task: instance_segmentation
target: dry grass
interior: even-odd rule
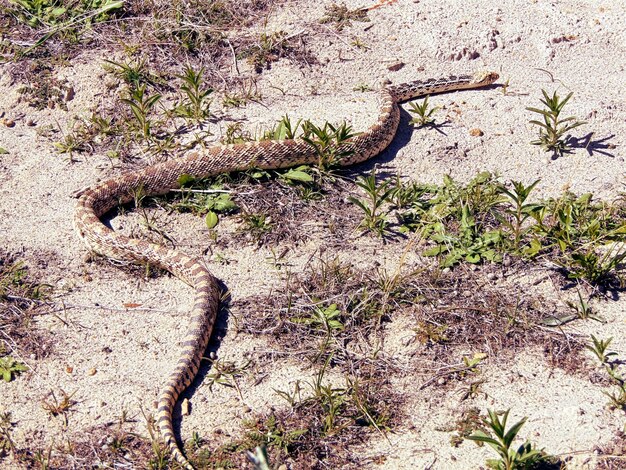
[[[50,287],[33,280],[26,265],[15,256],[4,252],[0,252],[0,356],[12,354],[35,359],[41,359],[50,355],[53,349],[53,344],[50,337],[42,330],[38,328],[35,319],[39,315],[45,314],[48,308],[43,301]]]

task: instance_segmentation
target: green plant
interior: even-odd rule
[[[145,59],[137,61],[123,63],[105,59],[102,67],[106,71],[113,74],[126,83],[130,88],[135,89],[141,85],[154,84],[157,79],[147,68]]]
[[[476,218],[472,215],[468,206],[462,205],[458,229],[458,234],[450,234],[443,223],[438,222],[431,225],[429,239],[436,243],[435,247],[425,250],[422,254],[426,256],[435,256],[446,255],[441,261],[441,267],[450,267],[462,261],[472,264],[477,264],[484,261],[499,262],[503,259],[497,248],[503,238],[501,230],[484,230],[482,225],[476,222]]]
[[[103,21],[109,18],[108,13],[122,9],[124,2],[117,0],[83,0],[79,2],[66,2],[59,0],[9,0],[9,2],[20,7],[16,15],[19,20],[34,28],[42,26],[58,28],[51,31],[56,32],[61,27],[67,28],[78,23],[84,23],[88,25],[95,21]]]
[[[305,121],[302,125],[303,133],[302,139],[314,148],[318,158],[318,169],[323,173],[327,172],[336,165],[340,164],[341,160],[355,153],[349,144],[349,140],[358,134],[352,133],[352,127],[346,124],[345,122],[338,126],[334,126],[327,122],[321,127],[319,127],[309,121]]]
[[[245,225],[247,230],[251,232],[255,236],[259,236],[264,233],[270,231],[272,227],[272,223],[271,217],[265,214],[261,213],[254,213],[242,212],[241,218]]]
[[[0,375],[5,382],[10,382],[15,376],[20,374],[28,370],[28,367],[24,364],[16,360],[10,356],[6,356],[4,357],[0,357]]]
[[[613,244],[610,248],[603,253],[599,255],[593,247],[571,253],[565,257],[565,261],[560,262],[569,270],[568,277],[572,279],[584,279],[594,285],[603,284],[608,283],[615,274],[619,271],[621,266],[626,258],[626,248]]]
[[[513,425],[512,425],[507,432],[506,427],[509,411],[504,412],[501,421],[496,411],[488,410],[489,418],[485,420],[485,424],[491,429],[493,436],[479,430],[466,438],[474,441],[487,443],[490,446],[499,454],[499,459],[491,459],[487,461],[488,465],[492,468],[498,470],[515,470],[524,468],[528,468],[544,457],[543,452],[539,450],[534,449],[531,443],[527,441],[516,449],[512,447],[514,439],[528,418],[524,418]]]
[[[381,213],[381,207],[389,200],[395,189],[391,186],[391,182],[387,180],[379,184],[376,183],[375,169],[371,171],[370,176],[357,178],[356,183],[367,195],[367,199],[359,199],[350,195],[349,201],[358,206],[365,214],[360,226],[366,229],[374,232],[381,236],[386,232],[388,224],[386,216]]]
[[[525,203],[530,194],[540,180],[536,180],[527,187],[522,182],[512,181],[513,189],[507,189],[505,185],[500,186],[499,191],[508,197],[513,206],[512,208],[506,207],[503,211],[505,217],[500,217],[500,221],[508,228],[513,236],[513,247],[516,251],[520,251],[520,244],[525,231],[530,230],[525,225],[528,219],[539,210],[543,207],[539,204]]]
[[[285,56],[291,49],[289,38],[284,31],[277,31],[270,34],[266,33],[261,33],[259,40],[244,50],[240,55],[247,58],[248,62],[252,65],[258,74],[265,68],[269,68],[272,62],[276,61],[280,58]]]
[[[591,345],[587,345],[584,347],[594,353],[602,365],[606,365],[611,357],[618,354],[615,352],[607,352],[608,347],[612,341],[612,337],[607,340],[602,340],[597,338],[593,335],[591,335],[592,343]]]
[[[586,345],[585,348],[589,350],[596,356],[614,384],[615,388],[612,392],[602,391],[610,399],[610,406],[617,409],[626,410],[626,379],[619,373],[619,367],[623,362],[617,359],[611,360],[612,357],[616,357],[618,353],[612,352],[607,352],[609,346],[612,341],[612,337],[606,340],[597,339],[594,335],[591,335],[592,345]]]
[[[325,15],[318,21],[323,24],[334,23],[336,31],[341,31],[344,27],[351,26],[352,21],[369,22],[370,20],[367,15],[367,9],[359,8],[352,10],[348,9],[345,3],[340,5],[334,3],[325,7]]]
[[[122,99],[122,102],[128,104],[133,114],[137,121],[140,134],[145,140],[150,140],[152,137],[152,133],[153,123],[149,117],[149,115],[162,96],[158,93],[151,96],[146,96],[145,92],[146,88],[146,84],[140,84],[135,89],[129,90],[129,98]]]
[[[429,125],[433,126],[435,121],[432,116],[440,107],[434,107],[429,109],[429,105],[428,101],[429,97],[428,96],[419,104],[416,102],[411,102],[409,111],[416,115],[411,119],[410,123],[416,125],[417,127],[421,127]]]
[[[197,73],[191,66],[187,66],[183,75],[177,75],[183,82],[181,89],[185,96],[181,101],[174,109],[175,114],[197,123],[201,123],[207,120],[210,116],[210,105],[212,101],[208,97],[213,92],[213,88],[203,87],[202,75],[204,71],[203,67]]]
[[[242,364],[238,365],[231,361],[224,361],[219,359],[212,362],[212,372],[206,376],[206,379],[210,390],[216,384],[234,388],[235,388],[243,401],[243,397],[238,384],[237,379],[243,376],[244,372],[250,367],[251,363],[249,360]]]
[[[292,322],[308,325],[316,329],[320,328],[330,336],[335,331],[343,331],[346,327],[341,321],[342,312],[338,309],[337,304],[331,304],[326,307],[316,306],[309,311],[307,316],[300,316],[292,318]]]
[[[595,314],[589,303],[590,298],[584,300],[580,289],[577,289],[578,303],[576,303],[569,301],[566,302],[569,307],[575,311],[575,314],[562,316],[552,320],[552,323],[548,319],[545,323],[552,326],[556,326],[564,324],[577,319],[591,319],[602,322],[602,318]]]
[[[273,129],[266,131],[260,140],[276,140],[295,139],[297,135],[298,129],[301,128],[302,123],[302,119],[300,119],[293,125],[288,115],[284,115],[281,120],[277,122]]]
[[[566,133],[587,123],[579,120],[572,116],[565,118],[560,117],[563,108],[573,95],[573,92],[569,93],[562,101],[556,92],[550,97],[546,91],[542,90],[544,98],[540,100],[547,109],[540,109],[532,107],[528,107],[525,109],[539,114],[543,117],[543,121],[531,120],[530,123],[539,126],[539,139],[531,142],[532,144],[541,146],[544,150],[553,152],[555,156],[560,156],[569,151],[570,147],[569,139],[563,139]]]

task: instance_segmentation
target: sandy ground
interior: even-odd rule
[[[626,102],[624,98],[626,42],[626,3],[619,1],[442,0],[400,1],[369,12],[371,23],[355,23],[339,34],[316,23],[321,13],[318,1],[289,1],[270,15],[267,30],[304,31],[320,64],[306,69],[283,59],[257,78],[264,105],[253,103],[237,111],[247,117],[249,128],[271,123],[288,111],[290,116],[333,121],[348,120],[358,129],[367,127],[376,114],[373,94],[352,91],[361,84],[376,89],[385,78],[395,82],[489,69],[501,73],[500,84],[509,82],[506,95],[498,88],[441,95],[430,99],[449,123],[442,133],[410,128],[408,112],[404,112],[398,137],[376,161],[380,169],[420,181],[439,182],[445,173],[463,181],[484,170],[528,183],[540,178],[540,195],[553,196],[568,188],[577,193],[590,192],[609,200],[625,189]],[[10,410],[17,425],[13,436],[21,443],[35,437],[58,442],[92,426],[113,421],[125,410],[138,418],[137,428],[144,433],[140,409],[150,409],[168,372],[177,359],[191,292],[176,279],[166,276],[147,281],[102,263],[84,263],[85,250],[72,230],[73,192],[115,173],[105,155],[83,153],[73,162],[55,152],[51,140],[37,134],[45,125],[68,126],[73,115],[87,115],[107,90],[103,84],[102,57],[87,53],[60,71],[77,92],[66,112],[58,109],[37,111],[18,101],[17,87],[0,67],[0,111],[17,122],[15,127],[0,126],[0,146],[9,151],[0,157],[0,245],[38,266],[43,280],[54,286],[54,302],[69,307],[39,320],[54,338],[55,353],[43,362],[24,358],[33,369],[18,380],[1,385],[0,410]],[[522,433],[552,454],[574,455],[569,468],[594,469],[594,448],[607,443],[624,424],[624,413],[609,410],[600,385],[549,367],[539,351],[529,351],[505,362],[490,358],[483,369],[484,393],[472,403],[480,408],[512,409],[512,419],[529,418]],[[407,421],[386,440],[376,437],[364,450],[365,468],[406,469],[479,469],[491,452],[468,441],[456,449],[449,444],[450,433],[442,430],[459,414],[458,390],[415,390],[429,375],[410,370],[396,385],[407,398]],[[297,378],[308,377],[298,364],[281,361],[264,370],[270,375],[255,386],[253,376],[242,380],[243,402],[233,389],[200,383],[192,395],[193,413],[182,421],[181,436],[187,440],[195,430],[208,437],[214,428],[236,434],[236,423],[248,413],[279,404],[272,388],[285,388]],[[538,106],[541,89],[575,94],[566,111],[589,122],[574,134],[581,138],[590,133],[590,142],[564,158],[548,161],[544,152],[528,143],[536,137],[526,106]],[[204,256],[215,275],[224,282],[235,299],[269,291],[282,277],[266,260],[272,247],[237,246],[221,250],[230,263],[214,263],[215,253]],[[622,356],[626,353],[624,301],[595,302],[595,307],[608,323],[577,322],[571,332],[614,338],[613,348]],[[201,255],[211,244],[201,219],[179,214],[168,227],[186,251]],[[234,335],[227,325],[217,354],[237,363],[269,347],[264,341],[244,334]],[[50,390],[76,392],[69,430],[42,410],[41,401]],[[382,248],[376,240],[360,240],[356,263],[366,266],[373,253],[383,265],[397,263],[399,252]],[[323,242],[314,240],[289,251],[286,259],[296,273]],[[399,340],[388,344],[390,355],[409,365],[406,346]],[[402,338],[407,325],[392,323],[387,335]],[[369,49],[365,52],[349,44],[357,36]],[[563,300],[567,295],[547,285],[550,296]],[[147,311],[124,309],[124,303],[139,303]],[[399,72],[387,70],[390,63],[404,62]],[[366,458],[386,453],[384,464]],[[482,129],[483,137],[470,136],[471,128]],[[28,118],[38,123],[33,128],[26,125]],[[349,8],[363,3],[348,1]]]

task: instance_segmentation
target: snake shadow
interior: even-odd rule
[[[369,159],[364,162],[343,168],[342,173],[347,176],[353,178],[368,172],[382,164],[387,164],[395,159],[399,151],[405,147],[410,141],[415,130],[413,126],[410,122],[412,117],[408,112],[400,107],[400,120],[398,129],[394,138],[387,148],[375,157]],[[392,176],[390,170],[385,169],[377,175],[383,178]],[[435,127],[444,127],[446,123],[441,124],[443,125]]]
[[[219,308],[211,336],[206,349],[205,349],[199,369],[193,381],[180,395],[173,410],[172,422],[176,438],[179,445],[183,448],[185,443],[180,441],[180,434],[183,417],[181,413],[181,403],[184,398],[190,399],[190,412],[193,412],[193,406],[191,399],[196,393],[205,380],[212,366],[213,362],[210,358],[211,356],[216,357],[221,344],[227,333],[230,314],[231,297],[228,295],[220,299]],[[219,290],[223,293],[229,291],[225,283],[218,279]]]

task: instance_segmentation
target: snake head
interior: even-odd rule
[[[499,74],[495,72],[489,71],[480,71],[473,74],[473,83],[479,86],[486,86],[491,84],[495,82],[499,78]]]

